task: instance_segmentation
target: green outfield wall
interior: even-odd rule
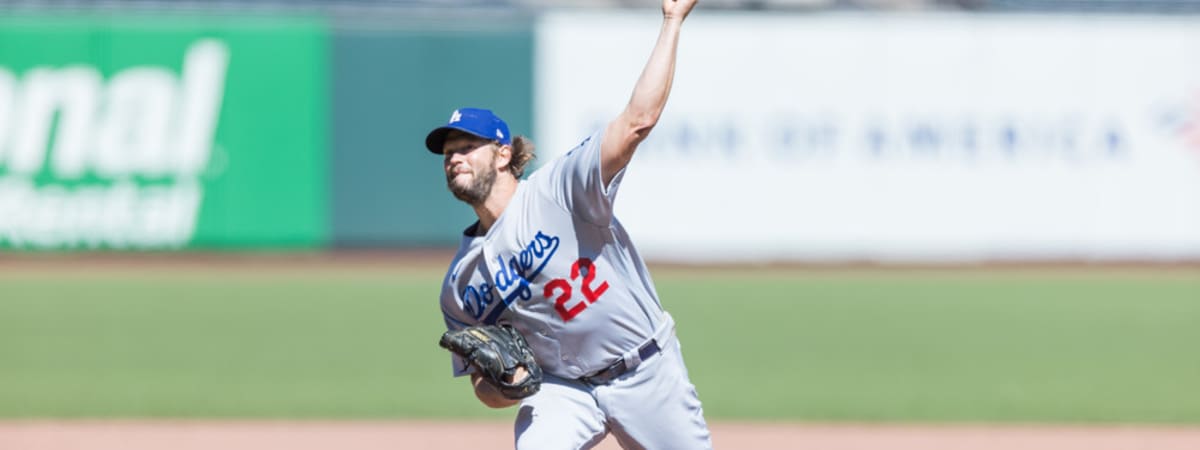
[[[339,24],[325,17],[179,16],[131,13],[124,15],[19,16],[0,19],[0,249],[27,251],[51,250],[296,249],[339,247],[453,245],[456,233],[447,230],[466,226],[472,214],[445,191],[439,158],[423,150],[424,133],[443,122],[456,107],[489,107],[506,117],[515,133],[532,135],[533,32],[531,19],[475,18],[440,22],[408,17],[368,24],[362,19]]]
[[[354,28],[335,32],[332,39],[332,182],[330,219],[334,245],[343,247],[455,245],[459,239],[455,230],[464,228],[475,219],[472,210],[453,198],[446,189],[440,157],[425,151],[424,139],[429,130],[446,122],[454,109],[467,106],[491,108],[507,120],[513,133],[532,136],[532,74],[533,34],[529,23],[520,20],[458,24],[455,29],[410,22],[366,29]]]

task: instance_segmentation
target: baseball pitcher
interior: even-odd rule
[[[515,426],[515,446],[520,449],[590,449],[611,432],[623,448],[680,449],[712,448],[698,395],[688,377],[671,316],[663,309],[646,266],[612,210],[626,166],[661,115],[671,88],[681,25],[697,0],[662,0],[663,22],[659,38],[623,112],[574,148],[522,180],[525,166],[533,157],[533,144],[522,136],[512,136],[506,123],[488,109],[462,108],[453,112],[448,123],[427,134],[427,150],[442,155],[449,191],[473,208],[479,220],[467,228],[443,282],[440,301],[447,329],[439,344],[451,351],[455,376],[469,375],[477,397],[489,407],[502,408],[520,404]]]

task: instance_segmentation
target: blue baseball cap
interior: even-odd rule
[[[474,108],[461,108],[454,111],[446,125],[435,129],[428,134],[426,140],[426,146],[429,151],[439,155],[443,153],[443,145],[447,135],[452,130],[457,130],[489,140],[495,140],[505,145],[511,145],[512,140],[507,124],[490,110]]]

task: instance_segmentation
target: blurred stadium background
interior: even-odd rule
[[[1039,424],[1082,427],[1100,448],[1200,448],[1200,1],[1196,0],[702,0],[683,32],[675,87],[666,114],[631,166],[616,211],[651,264],[665,306],[676,316],[692,375],[713,423]],[[434,342],[443,329],[436,302],[442,272],[472,212],[446,193],[439,162],[422,149],[423,134],[461,106],[488,107],[506,117],[515,132],[533,137],[543,162],[568,149],[622,107],[657,32],[657,3],[637,0],[0,1],[0,448],[101,448],[87,435],[67,443],[68,426],[44,426],[103,420],[473,421],[490,425],[504,448],[510,412],[480,406]],[[1172,441],[1112,440],[1090,427],[1169,427]],[[804,447],[804,442],[739,444],[717,429],[716,442],[730,448]],[[388,434],[392,448],[427,448],[435,442]],[[922,448],[981,448],[976,441],[925,441]],[[158,448],[195,448],[164,437]]]

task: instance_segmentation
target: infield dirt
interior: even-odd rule
[[[0,423],[0,448],[27,450],[210,450],[275,449],[303,450],[316,449],[360,450],[407,449],[470,450],[511,448],[511,427],[508,423],[490,422],[407,421],[381,422],[305,422],[251,421],[247,422],[187,421],[17,421]],[[1180,450],[1200,448],[1200,428],[1102,426],[1092,427],[949,425],[878,425],[767,423],[717,423],[712,426],[714,447],[727,449],[914,450],[1076,450],[1124,450],[1135,449]],[[608,450],[620,448],[610,435],[598,448]]]

